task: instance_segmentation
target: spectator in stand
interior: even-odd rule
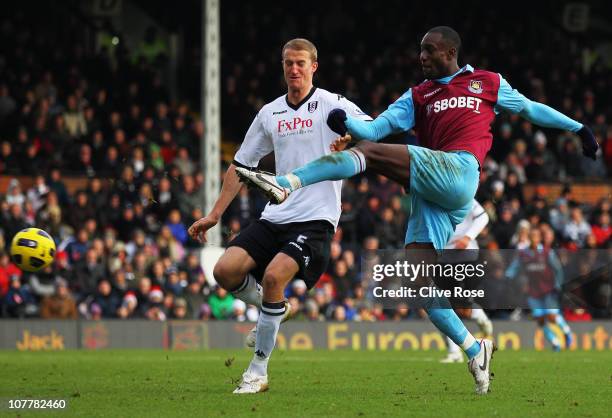
[[[233,312],[233,306],[234,296],[230,293],[227,292],[223,287],[217,286],[214,292],[209,298],[208,303],[212,312],[213,317],[216,319],[229,319]]]
[[[148,305],[145,305],[145,318],[152,320],[165,321],[168,315],[167,311],[164,306],[164,294],[162,290],[157,286],[153,286],[149,292],[149,296]]]
[[[56,278],[55,291],[53,295],[45,297],[42,302],[40,316],[44,319],[77,319],[78,315],[76,304],[70,293],[67,282],[61,278]]]
[[[176,144],[173,139],[170,131],[166,130],[161,132],[161,143],[160,154],[163,159],[165,165],[170,165],[175,158],[177,154],[177,149]]]
[[[195,174],[196,169],[196,165],[194,161],[190,158],[187,147],[179,147],[176,156],[171,163],[178,168],[182,176],[191,176]]]
[[[498,243],[500,248],[504,249],[511,248],[510,243],[512,237],[516,229],[516,222],[514,219],[511,208],[507,205],[503,205],[500,212],[499,221],[493,225],[493,233]]]
[[[367,199],[366,205],[360,210],[357,217],[358,227],[358,239],[362,240],[372,233],[372,229],[379,221],[380,217],[379,213],[380,207],[380,199],[372,193]]]
[[[180,280],[179,271],[174,267],[170,267],[166,272],[166,278],[164,287],[166,292],[168,292],[176,296],[181,296],[183,293],[183,286]]]
[[[12,263],[7,253],[0,249],[0,301],[2,300],[8,291],[10,286],[11,277],[16,276],[21,276],[22,272],[16,265]]]
[[[173,319],[190,319],[187,315],[187,303],[185,299],[181,298],[177,298],[174,303],[174,304],[170,318]]]
[[[14,153],[12,147],[11,143],[8,141],[3,141],[0,147],[0,173],[5,174],[11,175],[18,174],[20,171],[19,162]]]
[[[559,158],[560,162],[560,179],[574,179],[583,176],[583,172],[581,162],[581,157],[578,146],[573,138],[565,139]]]
[[[38,272],[26,273],[24,276],[24,282],[27,283],[30,291],[37,301],[41,300],[45,297],[52,295],[55,290],[56,277],[52,266],[48,266]]]
[[[183,245],[176,239],[168,225],[164,225],[161,229],[157,239],[157,244],[159,252],[161,256],[169,257],[172,262],[179,262],[182,258],[184,256],[185,252]]]
[[[85,229],[79,229],[76,235],[76,238],[72,238],[65,248],[65,252],[67,253],[69,262],[72,267],[80,260],[84,257],[89,245],[89,235]]]
[[[102,318],[112,318],[116,317],[116,312],[120,305],[121,301],[120,297],[113,291],[111,284],[108,279],[101,279],[98,283],[96,292],[89,303],[90,305],[97,305],[100,309]]]
[[[584,220],[582,210],[577,207],[571,209],[570,216],[570,221],[565,226],[563,232],[563,236],[566,241],[571,241],[570,244],[580,248],[584,247],[586,242],[587,237],[591,234],[591,226]]]
[[[598,219],[597,223],[591,226],[592,233],[594,236],[596,241],[596,245],[601,248],[606,248],[611,239],[612,235],[612,228],[610,220],[610,214],[607,212],[601,212]]]
[[[182,180],[182,189],[177,194],[178,205],[180,213],[183,217],[189,217],[194,209],[202,206],[204,201],[204,193],[203,189],[197,189],[193,176],[189,175],[183,175]]]
[[[390,249],[397,248],[401,248],[403,243],[404,237],[401,229],[398,229],[396,224],[393,222],[394,218],[394,212],[390,207],[386,207],[381,212],[380,219],[374,227],[375,235],[380,239],[381,247]]]
[[[186,293],[184,297],[187,302],[187,316],[191,319],[197,319],[199,315],[202,305],[205,305],[206,299],[202,291],[202,284],[197,281],[191,281],[186,289]]]
[[[187,242],[188,238],[187,229],[185,225],[181,219],[181,214],[179,210],[175,209],[170,212],[166,225],[170,230],[175,239],[181,244],[183,245]]]
[[[49,178],[47,182],[48,186],[52,190],[56,193],[59,200],[60,206],[65,207],[69,204],[69,198],[68,194],[67,189],[63,181],[61,176],[61,172],[59,168],[52,168],[50,171]]]
[[[72,207],[69,211],[67,220],[70,225],[76,230],[83,228],[87,219],[95,218],[96,212],[94,208],[89,201],[89,198],[87,192],[83,190],[77,192],[75,201]]]
[[[28,200],[32,205],[34,211],[38,211],[44,205],[46,200],[46,196],[49,192],[49,188],[46,183],[44,176],[39,174],[35,177],[33,186],[28,190],[26,195]]]
[[[158,219],[166,219],[168,216],[171,210],[175,208],[176,204],[176,197],[174,192],[172,189],[170,181],[167,177],[163,177],[160,181],[157,195],[156,200],[157,204],[156,215]]]
[[[20,184],[19,180],[15,178],[11,178],[5,198],[6,202],[10,205],[18,205],[21,207],[25,203],[26,199]]]
[[[96,172],[94,166],[96,164],[93,159],[91,146],[88,144],[82,144],[79,149],[79,152],[77,158],[71,166],[73,172],[75,173],[84,175],[91,178],[96,175]]]
[[[130,165],[124,165],[121,171],[121,176],[119,180],[115,184],[113,191],[119,194],[123,203],[128,202],[133,203],[137,196],[137,186],[135,181],[134,170]]]
[[[564,198],[559,198],[556,202],[554,207],[550,211],[550,218],[551,224],[555,231],[562,233],[570,220],[570,211],[568,201]]]
[[[71,287],[77,295],[79,299],[83,299],[88,295],[93,293],[98,285],[99,282],[107,277],[107,273],[103,264],[100,262],[98,252],[92,248],[86,250],[85,256],[76,262],[75,263],[73,269],[73,274],[71,282]]]
[[[6,249],[9,250],[10,243],[12,238],[17,232],[30,226],[27,222],[21,206],[18,204],[12,204],[7,207],[5,203],[2,208],[0,223],[0,228],[4,233]]]
[[[137,316],[138,301],[134,292],[133,291],[129,291],[124,294],[124,296],[120,306],[117,311],[117,317],[121,319],[133,318]]]
[[[116,146],[110,145],[106,150],[105,156],[103,160],[100,164],[99,173],[102,176],[109,178],[116,178],[120,175],[121,169],[122,164],[121,163],[119,152]]]
[[[534,138],[534,143],[535,145],[530,157],[529,162],[526,167],[526,172],[527,178],[531,181],[552,181],[558,178],[558,164],[555,156],[547,147],[547,139],[545,135],[542,131],[536,131]]]
[[[10,278],[10,285],[8,290],[4,297],[3,303],[3,307],[6,316],[14,318],[23,318],[27,316],[31,316],[37,309],[35,299],[26,286],[22,286],[21,278],[17,275],[12,275]]]
[[[63,115],[67,132],[72,139],[79,139],[87,134],[87,125],[84,114],[78,103],[76,96],[72,94],[67,97],[67,108]]]

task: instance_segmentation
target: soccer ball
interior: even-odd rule
[[[30,272],[36,272],[50,265],[53,261],[56,251],[55,242],[48,233],[43,230],[36,228],[27,228],[18,232],[14,237],[11,243],[10,254],[13,261],[20,269]]]

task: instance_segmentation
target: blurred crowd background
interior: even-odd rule
[[[203,178],[199,164],[199,142],[205,128],[198,115],[200,56],[197,24],[186,8],[170,11],[167,20],[178,21],[185,15],[185,43],[178,73],[179,96],[172,101],[165,69],[167,49],[152,27],[143,34],[142,42],[131,48],[112,40],[93,48],[82,40],[86,25],[79,15],[47,10],[45,5],[14,5],[0,20],[0,172],[7,188],[0,201],[0,317],[190,319],[256,321],[258,312],[215,285],[200,266],[200,246],[189,238],[185,229],[202,214]],[[319,48],[320,66],[314,84],[346,96],[374,117],[422,77],[418,62],[419,40],[427,28],[443,23],[454,25],[465,41],[460,63],[502,72],[511,85],[532,99],[543,102],[592,127],[602,148],[595,162],[582,157],[579,139],[571,133],[539,128],[515,116],[500,115],[493,124],[494,146],[484,165],[477,197],[491,220],[478,239],[481,248],[523,248],[529,241],[529,229],[540,228],[551,248],[604,249],[612,248],[611,203],[608,195],[589,205],[574,190],[576,183],[609,184],[612,176],[612,66],[609,54],[610,36],[596,30],[574,34],[559,25],[561,17],[544,2],[526,15],[521,8],[509,8],[500,19],[496,11],[477,2],[448,3],[443,7],[417,11],[400,1],[385,6],[375,3],[313,2],[297,16],[281,8],[222,1],[222,137],[227,165],[259,108],[285,92],[280,63],[280,48],[285,41],[298,35],[312,39]],[[360,275],[361,258],[366,250],[402,248],[410,200],[401,187],[381,176],[363,175],[344,183],[342,216],[331,246],[331,263],[316,288],[307,293],[302,280],[294,280],[286,294],[299,318],[367,321],[417,319],[423,315],[406,307],[387,311],[367,297],[367,280]],[[58,248],[55,265],[38,274],[23,273],[10,262],[7,251],[13,234],[30,225],[44,229],[55,238]],[[259,215],[266,203],[263,197],[244,188],[223,217],[223,236],[226,243]],[[610,318],[611,273],[607,270],[590,289],[601,304],[590,309],[568,312],[572,319]],[[528,199],[523,189],[529,184],[563,183],[561,197],[551,201],[539,187]],[[78,177],[84,187],[70,191],[66,184]],[[489,312],[495,317],[509,318],[511,312]],[[394,141],[415,141],[410,134]]]

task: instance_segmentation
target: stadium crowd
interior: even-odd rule
[[[10,177],[6,193],[0,198],[0,317],[190,319],[255,321],[259,313],[206,278],[199,260],[199,245],[188,237],[186,227],[202,216],[203,176],[197,162],[203,126],[189,102],[171,103],[156,60],[122,48],[93,52],[76,40],[71,30],[49,30],[50,21],[28,26],[24,15],[17,14],[0,20],[0,175]],[[472,17],[460,28],[467,46],[464,62],[499,69],[514,87],[537,100],[545,102],[592,126],[603,149],[595,163],[582,157],[577,137],[565,132],[544,131],[517,117],[500,115],[493,126],[495,145],[483,168],[478,196],[491,221],[478,238],[481,248],[520,248],[526,244],[529,228],[541,228],[551,246],[578,249],[612,249],[611,202],[606,197],[595,205],[582,204],[569,185],[559,199],[551,203],[537,193],[528,201],[523,192],[525,184],[552,181],[607,180],[612,176],[612,136],[610,92],[612,81],[603,61],[580,56],[586,46],[546,22],[532,28],[530,19],[513,20],[512,27],[496,26],[497,42],[476,35],[483,30]],[[380,176],[364,175],[344,183],[341,221],[331,246],[331,263],[315,289],[307,293],[304,281],[295,279],[286,293],[298,318],[367,321],[419,318],[421,313],[403,307],[388,311],[368,298],[368,280],[360,275],[360,261],[367,250],[402,248],[410,201],[400,186]],[[322,45],[317,85],[343,93],[374,117],[420,77],[417,58],[418,36],[392,35],[387,29],[404,14],[389,11],[388,15],[370,14],[373,4],[357,3],[350,19],[341,20],[305,18],[309,28],[303,31]],[[238,143],[260,105],[284,91],[279,79],[278,48],[263,52],[260,43],[277,47],[304,23],[291,20],[277,36],[265,37],[259,21],[274,22],[280,12],[272,11],[261,16],[248,4],[229,17],[226,27],[241,26],[247,38],[228,37],[224,49],[223,111],[224,141]],[[47,230],[59,244],[55,264],[39,273],[23,273],[9,261],[8,248],[13,234],[31,225]],[[225,244],[258,215],[266,203],[261,196],[244,188],[222,219]],[[575,318],[610,317],[610,271],[590,284],[592,309],[570,313]],[[332,39],[344,33],[356,33],[366,16],[376,15],[372,27],[381,37],[356,36],[334,51]],[[88,178],[87,187],[69,194],[65,179],[76,176]],[[532,36],[543,42],[527,52],[521,47]],[[25,189],[17,176],[34,176],[34,186]],[[382,38],[388,41],[384,51],[372,55]],[[553,51],[565,44],[572,46],[561,57]],[[491,26],[486,9],[483,24]]]

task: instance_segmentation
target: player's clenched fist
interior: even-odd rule
[[[209,215],[202,218],[195,222],[189,227],[188,232],[191,238],[200,242],[203,243],[207,242],[206,235],[206,231],[214,226],[218,223],[219,219]]]
[[[335,139],[330,145],[330,150],[333,152],[338,152],[344,150],[349,143],[352,139],[351,135],[347,133],[347,135],[342,136]]]
[[[327,120],[327,124],[331,130],[339,135],[343,136],[346,134],[347,130],[345,122],[347,118],[346,112],[344,109],[336,108],[329,113]]]

